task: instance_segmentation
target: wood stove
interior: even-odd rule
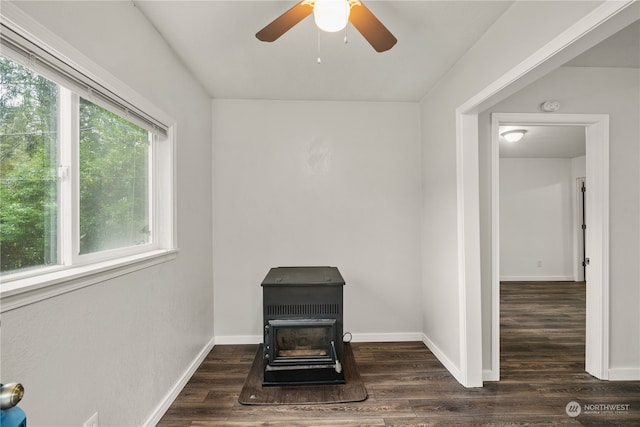
[[[264,376],[263,386],[277,385],[341,384],[345,382],[342,369],[343,351],[343,292],[344,280],[336,267],[278,267],[270,270],[262,283],[264,332],[263,354]]]

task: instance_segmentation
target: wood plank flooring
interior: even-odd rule
[[[557,282],[515,282],[501,284],[501,381],[485,383],[483,388],[467,389],[461,386],[421,342],[377,343],[352,343],[355,357],[370,397],[364,402],[346,404],[250,406],[240,405],[237,400],[256,351],[257,345],[222,345],[214,348],[159,423],[159,427],[274,426],[300,427],[321,426],[482,426],[486,425],[533,426],[577,425],[596,426],[640,426],[640,382],[611,382],[599,381],[584,372],[585,283]],[[571,400],[581,404],[582,413],[574,418],[568,416],[565,409]],[[627,409],[613,413],[603,408],[603,404],[618,404]],[[598,414],[593,405],[602,405]]]

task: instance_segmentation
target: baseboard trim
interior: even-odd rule
[[[492,382],[499,381],[499,375],[496,375],[494,371],[491,369],[484,369],[483,372],[483,381],[487,381]]]
[[[263,340],[263,336],[259,335],[234,335],[230,336],[216,336],[215,341],[216,345],[227,345],[250,344],[260,344]]]
[[[505,281],[509,282],[511,281],[515,282],[522,281],[569,281],[573,282],[575,281],[573,276],[503,276],[505,277],[500,277],[500,281]]]
[[[213,348],[216,342],[215,343],[215,337],[209,341],[192,362],[178,380],[161,401],[144,423],[142,427],[152,427],[156,426],[187,383],[209,353]]]
[[[462,386],[464,383],[461,370],[454,362],[450,360],[442,350],[425,335],[423,333],[422,338],[423,342],[435,356],[451,374]]]
[[[352,333],[352,342],[393,342],[422,341],[422,333],[416,332],[406,332],[404,333]]]
[[[640,368],[616,368],[614,369],[609,370],[607,381],[640,381]],[[483,369],[483,381],[499,381],[499,376],[495,375],[492,369]]]
[[[616,368],[609,370],[609,381],[640,381],[640,368]]]
[[[422,333],[416,332],[402,332],[400,333],[351,333],[351,338],[347,337],[347,341],[358,342],[391,342],[396,341],[400,342],[405,341],[422,341]],[[264,337],[257,335],[239,335],[235,336],[215,336],[215,345],[259,344],[262,343]],[[349,334],[347,331],[345,334]]]

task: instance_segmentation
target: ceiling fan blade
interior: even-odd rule
[[[378,52],[383,52],[390,49],[396,44],[397,40],[393,35],[377,18],[362,2],[355,4],[351,8],[349,20],[354,26],[372,46]]]
[[[313,12],[313,7],[307,1],[301,1],[266,26],[255,35],[259,40],[267,42],[273,42],[294,26]]]

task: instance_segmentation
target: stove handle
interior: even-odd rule
[[[341,363],[338,359],[337,355],[334,341],[332,339],[331,344],[332,349],[335,362],[335,370],[338,374],[341,373],[342,369],[342,367]]]

